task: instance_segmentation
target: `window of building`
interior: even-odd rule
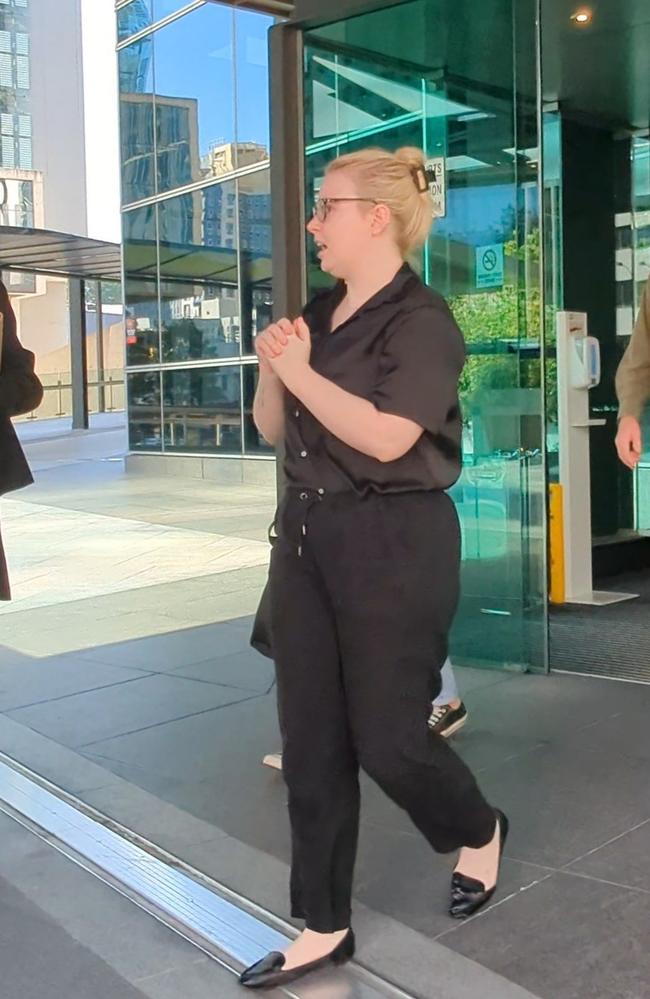
[[[4,52],[0,52],[0,87],[13,88],[14,84],[13,61],[11,54]]]
[[[29,89],[30,85],[30,71],[29,58],[25,56],[16,56],[16,84],[19,89]]]
[[[273,18],[252,12],[235,11],[231,5],[213,3],[189,12],[120,49],[121,143],[124,204],[124,246],[130,412],[136,413],[130,438],[132,449],[221,455],[271,453],[252,428],[250,412],[256,367],[251,356],[254,334],[271,319],[271,296],[268,90],[266,56],[267,34]],[[144,29],[175,9],[173,0],[137,0],[117,12],[120,36]],[[229,175],[244,166],[252,170],[242,178],[229,180]],[[147,197],[156,203],[128,207]],[[235,108],[235,93],[245,108]],[[191,189],[198,179],[208,186]],[[151,371],[132,370],[146,365]]]

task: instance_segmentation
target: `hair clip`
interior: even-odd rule
[[[412,167],[411,172],[414,182],[419,193],[426,193],[429,189],[429,184],[435,179],[432,171],[427,171],[425,167]]]

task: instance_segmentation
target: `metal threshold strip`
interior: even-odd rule
[[[0,753],[0,809],[83,868],[119,892],[196,946],[234,974],[272,950],[283,950],[292,934],[292,927],[224,886],[212,881],[182,862],[124,828],[4,755]],[[350,964],[345,968],[322,974],[273,993],[301,999],[415,999],[391,983],[385,982],[356,964]]]

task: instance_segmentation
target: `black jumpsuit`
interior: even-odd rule
[[[312,333],[312,368],[349,392],[372,401],[380,411],[408,418],[425,428],[420,440],[403,458],[385,463],[356,451],[332,435],[289,393],[286,400],[285,470],[288,487],[277,514],[278,539],[272,553],[270,576],[271,628],[292,836],[291,913],[319,933],[348,927],[359,820],[359,767],[363,768],[407,814],[437,852],[487,845],[495,832],[495,813],[482,796],[470,771],[444,740],[427,727],[431,702],[440,689],[440,670],[446,658],[448,635],[459,596],[460,528],[453,503],[445,492],[459,476],[461,423],[456,384],[464,362],[463,339],[445,302],[426,287],[406,264],[394,279],[331,334],[331,317],[345,290],[343,285],[316,297],[303,313]]]

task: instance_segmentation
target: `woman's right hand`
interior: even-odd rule
[[[272,374],[277,377],[270,364],[270,359],[280,356],[288,342],[289,336],[295,335],[294,327],[290,320],[283,318],[271,324],[256,337],[254,346],[260,365],[260,369],[267,374]]]
[[[642,433],[639,421],[633,416],[627,415],[622,417],[619,423],[615,444],[619,458],[624,465],[633,470],[640,460],[642,451]]]

